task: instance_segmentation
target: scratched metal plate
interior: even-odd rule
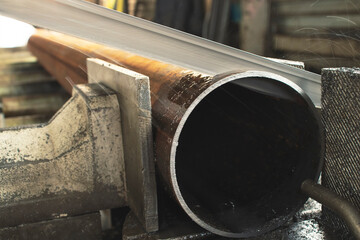
[[[121,120],[123,136],[125,169],[126,173],[127,198],[128,204],[141,222],[143,227],[149,232],[158,230],[157,201],[153,152],[151,111],[150,92],[149,78],[143,75],[104,61],[99,59],[91,58],[87,59],[88,78],[90,83],[103,83],[115,91],[118,95],[121,112]]]

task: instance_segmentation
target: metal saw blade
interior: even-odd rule
[[[286,78],[295,83],[307,94],[316,106],[320,106],[320,75],[286,65],[243,51],[173,29],[148,21],[115,11],[87,2],[79,0],[3,0],[0,5],[0,14],[20,20],[37,26],[64,33],[120,49],[153,59],[173,64],[206,74],[213,75],[240,69],[245,69],[263,71],[274,73]]]

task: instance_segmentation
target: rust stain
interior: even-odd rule
[[[195,99],[207,88],[215,82],[211,76],[206,75],[189,70],[181,67],[147,58],[127,52],[62,34],[53,32],[46,30],[39,30],[29,39],[28,46],[29,50],[36,56],[44,67],[71,93],[72,88],[72,84],[84,83],[88,82],[86,64],[86,59],[90,57],[94,58],[98,58],[142,74],[148,76],[150,80],[153,125],[155,126],[155,157],[160,171],[169,184],[170,183],[169,166],[171,146],[175,131],[186,110]]]

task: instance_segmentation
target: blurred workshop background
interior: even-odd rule
[[[318,73],[322,67],[348,67],[359,66],[360,33],[359,29],[360,19],[360,1],[356,0],[88,0],[92,2],[119,11],[206,38],[238,48],[253,53],[264,56],[305,62],[306,69]],[[26,30],[16,31],[16,27],[21,27],[20,24],[11,25],[1,17],[0,22],[0,47],[7,47],[24,44],[26,40],[19,39],[19,34],[29,36],[32,32],[31,27],[25,27]],[[9,39],[8,31],[12,31],[16,38]]]
[[[265,56],[305,62],[306,69],[319,73],[322,67],[348,67],[359,66],[360,33],[359,29],[360,19],[360,1],[356,0],[102,0],[98,1],[94,2],[113,9],[124,12],[174,28],[260,55]]]

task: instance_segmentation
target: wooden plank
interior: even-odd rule
[[[25,58],[25,59],[30,57],[33,56],[30,51],[25,50],[27,51],[18,51],[1,53],[0,51],[0,62],[4,60],[11,59],[21,59]]]
[[[0,66],[5,65],[21,63],[24,63],[37,62],[37,58],[33,56],[27,56],[29,57],[19,58],[2,59],[0,61]]]
[[[329,14],[358,14],[360,10],[360,2],[358,1],[331,0],[321,1],[305,0],[307,1],[275,1],[274,8],[274,12],[278,15],[288,16],[289,15],[302,15]]]
[[[0,86],[10,86],[24,84],[29,83],[50,82],[55,80],[51,75],[44,70],[43,69],[37,70],[36,69],[33,71],[25,71],[19,72],[1,73],[0,71]]]
[[[358,29],[360,25],[360,14],[353,14],[351,15],[338,15],[330,16],[332,15],[316,16],[294,16],[278,18],[276,19],[276,23],[279,31],[288,33],[292,33],[296,31],[300,31],[305,29],[312,29],[316,31],[324,30],[328,30],[330,31],[334,29]]]
[[[0,84],[0,97],[14,96],[27,95],[32,95],[36,94],[47,93],[46,94],[59,92],[64,91],[61,87],[56,81],[51,81],[53,82],[46,82],[32,83],[17,85],[5,86],[1,86]]]
[[[17,61],[7,64],[0,64],[0,73],[10,73],[18,71],[22,71],[31,69],[32,70],[42,68],[36,58],[35,58],[31,60],[33,61],[27,61],[23,62],[21,61]]]
[[[339,38],[339,39],[318,38],[302,37],[297,37],[281,35],[275,35],[273,41],[273,48],[278,51],[297,52],[317,54],[327,56],[344,57],[348,57],[352,58],[355,57],[360,57],[360,42],[352,39]]]
[[[22,47],[5,48],[0,48],[0,54],[5,53],[16,52],[23,51],[27,51],[27,48],[24,46],[20,46]]]
[[[69,97],[68,95],[60,94],[54,94],[48,95],[49,94],[45,95],[22,96],[12,97],[6,97],[2,98],[3,106],[3,110],[5,117],[26,115],[39,114],[49,114],[54,113],[63,106],[63,105]]]

